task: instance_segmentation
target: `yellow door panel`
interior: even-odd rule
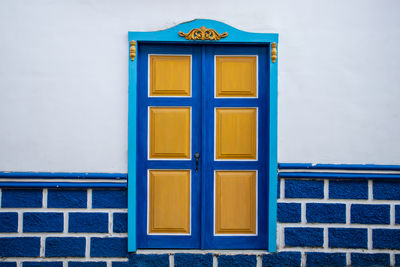
[[[149,233],[177,233],[190,234],[190,229],[190,170],[149,170]]]
[[[216,97],[257,97],[257,56],[216,56]]]
[[[216,159],[240,159],[244,160],[249,159],[257,159],[257,108],[216,108],[216,138],[215,142],[216,146]]]
[[[150,107],[150,123],[149,127],[150,133],[149,143],[150,159],[166,158],[167,159],[175,159],[179,158],[186,159],[190,159],[190,138],[191,134],[190,109],[189,107]]]
[[[256,184],[257,180],[256,175],[256,171],[216,171],[215,176],[215,234],[256,234]]]
[[[150,58],[150,96],[191,96],[191,56],[171,56],[151,55]]]

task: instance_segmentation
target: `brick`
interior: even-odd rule
[[[23,215],[23,231],[26,232],[63,232],[63,213],[58,213],[50,212],[46,213],[42,212],[25,212]]]
[[[132,267],[145,267],[143,266],[150,267],[169,267],[169,255],[167,254],[140,254],[132,253],[130,254],[129,255],[129,266]]]
[[[1,203],[3,208],[19,208],[23,207],[40,208],[42,207],[42,190],[36,189],[2,189],[2,201]]]
[[[127,232],[127,228],[128,214],[126,213],[114,213],[113,216],[113,232],[118,233],[125,233]]]
[[[285,247],[322,247],[323,243],[323,228],[309,228],[297,227],[295,228],[285,228]]]
[[[285,180],[285,198],[311,198],[322,199],[324,196],[324,182],[322,181],[306,180]]]
[[[112,262],[112,267],[128,267],[129,265],[129,263],[127,262]]]
[[[352,253],[351,256],[351,266],[354,267],[360,267],[375,266],[373,267],[380,266],[390,266],[390,258],[389,254],[383,253],[370,254],[356,253]]]
[[[45,256],[48,257],[85,257],[85,246],[86,246],[84,237],[46,237],[45,252]]]
[[[108,233],[108,213],[85,213],[69,213],[69,222],[68,231],[76,233],[80,232],[83,233]]]
[[[91,257],[126,257],[127,255],[127,238],[108,237],[106,238],[91,238],[91,246],[90,253]]]
[[[400,266],[400,254],[395,254],[395,266]]]
[[[85,190],[67,190],[53,189],[49,189],[48,192],[48,202],[47,206],[50,208],[86,208],[87,206],[87,191]]]
[[[368,181],[329,181],[329,198],[332,199],[368,199]]]
[[[262,257],[262,266],[265,267],[300,267],[301,265],[301,253],[299,252],[278,252],[280,253],[263,254]]]
[[[306,203],[306,218],[308,223],[346,223],[346,208],[345,204],[330,204],[310,203]]]
[[[16,262],[0,262],[0,267],[15,267],[17,266]]]
[[[278,203],[277,218],[279,222],[284,223],[293,223],[300,222],[301,220],[301,204],[299,203]]]
[[[38,257],[40,253],[40,237],[7,237],[5,238],[0,238],[0,257]]]
[[[1,212],[0,215],[0,232],[17,232],[18,230],[18,214],[14,212]]]
[[[93,208],[127,208],[127,191],[125,190],[93,190],[92,195],[93,204],[92,205]]]
[[[68,265],[68,267],[106,267],[107,265],[107,263],[105,262],[69,262]]]
[[[400,249],[400,229],[373,229],[372,237],[373,243],[373,248],[378,249]]]
[[[374,199],[383,200],[400,200],[400,184],[399,182],[379,181],[374,181],[373,184],[373,197]]]
[[[395,208],[395,222],[396,224],[400,224],[400,205],[396,205]]]
[[[366,224],[390,224],[390,205],[384,205],[352,204],[351,207],[351,223]]]
[[[344,253],[329,253],[311,252],[307,252],[306,255],[306,266],[309,267],[345,267],[346,265],[346,254]]]
[[[63,263],[61,262],[23,262],[23,263],[22,267],[62,267],[63,265]]]
[[[351,228],[328,228],[329,248],[367,248],[367,229]]]
[[[218,266],[221,267],[239,267],[244,266],[255,267],[256,265],[256,255],[219,255],[218,258]]]
[[[190,254],[178,253],[174,255],[174,259],[175,267],[184,267],[188,266],[199,267],[212,267],[213,265],[213,258],[212,254],[208,253],[209,254]]]

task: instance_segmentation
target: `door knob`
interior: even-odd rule
[[[200,155],[197,151],[194,156],[195,158],[195,162],[196,166],[195,171],[198,172],[198,166]]]

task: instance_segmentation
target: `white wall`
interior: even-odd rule
[[[163,29],[194,18],[206,18],[219,20],[243,30],[258,32],[276,32],[280,33],[279,57],[279,162],[353,163],[400,164],[400,15],[400,2],[396,0],[334,0],[233,1],[229,0],[186,1],[170,0],[166,1],[50,0],[0,0],[0,171],[54,171],[127,172],[128,54],[127,31],[132,30],[149,31]]]

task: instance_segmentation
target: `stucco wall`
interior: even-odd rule
[[[80,0],[56,1],[46,0],[28,1],[2,0],[0,7],[0,171],[62,171],[127,172],[128,51],[127,30],[141,30],[146,31],[163,29],[194,18],[206,18],[219,20],[243,30],[258,32],[279,32],[280,38],[278,62],[279,66],[279,162],[399,164],[400,137],[400,74],[400,18],[398,14],[400,4],[397,0],[387,1],[344,1],[298,1],[294,0],[278,1],[160,1],[98,1]]]

